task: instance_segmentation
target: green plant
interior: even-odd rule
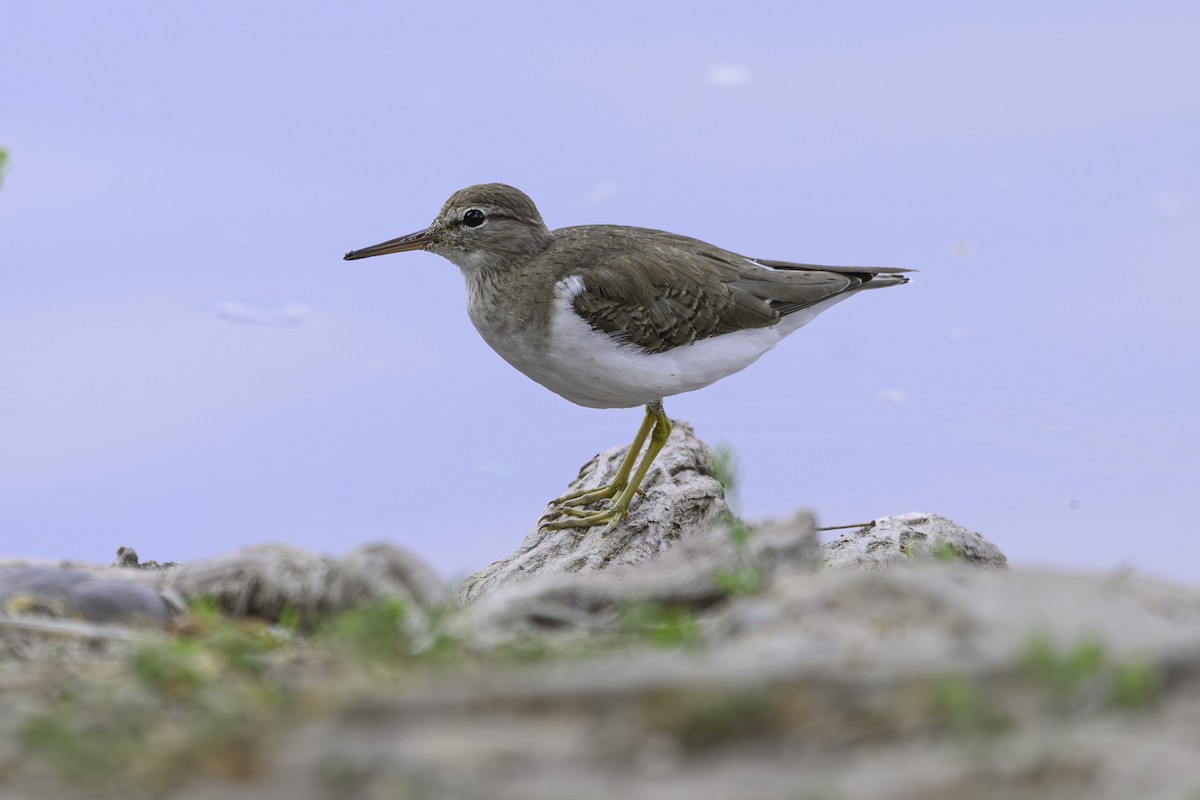
[[[454,624],[457,609],[451,601],[427,607],[424,611],[424,621],[420,638],[415,644],[414,651],[423,662],[443,663],[460,659],[464,654],[462,636]]]
[[[994,709],[987,701],[978,684],[974,681],[964,677],[948,676],[940,679],[934,684],[934,709],[950,728],[960,732],[988,732],[999,727],[1000,721]]]
[[[171,640],[158,644],[145,645],[136,649],[133,656],[133,671],[142,684],[161,694],[176,697],[192,695],[200,689],[215,682],[219,676],[219,665],[201,646],[199,642],[192,640]]]
[[[730,515],[727,521],[729,535],[734,547],[735,565],[718,571],[715,576],[716,584],[721,591],[733,595],[753,594],[759,592],[765,584],[765,575],[750,551],[749,545],[753,532],[746,523],[739,518]]]
[[[753,566],[747,565],[736,568],[717,571],[715,578],[717,587],[722,591],[731,595],[750,595],[761,591],[765,582],[762,570]]]
[[[660,647],[670,648],[691,647],[699,643],[700,627],[696,614],[688,609],[652,602],[636,602],[625,607],[622,614],[622,628],[626,633]]]
[[[727,500],[736,495],[739,479],[739,464],[735,453],[729,445],[721,444],[716,447],[714,452],[713,475],[724,488]]]
[[[1094,637],[1084,637],[1071,648],[1064,650],[1059,649],[1047,634],[1039,633],[1031,637],[1025,647],[1022,663],[1033,676],[1046,683],[1061,693],[1067,694],[1077,692],[1082,686],[1098,676],[1104,665],[1104,652],[1102,643]]]
[[[400,658],[412,655],[413,643],[406,627],[409,612],[407,606],[402,600],[389,598],[361,608],[350,610],[317,625],[314,639],[332,645],[334,649],[344,654],[372,659]]]
[[[949,542],[942,542],[935,547],[932,554],[935,559],[950,562],[963,560],[965,556],[964,550],[959,546]]]
[[[1101,699],[1115,706],[1129,708],[1141,707],[1156,701],[1160,692],[1160,678],[1158,670],[1150,663],[1138,660],[1114,663],[1106,656],[1102,642],[1094,637],[1085,637],[1069,648],[1057,648],[1046,634],[1036,634],[1028,640],[1022,662],[1032,676],[1053,688],[1061,697]]]
[[[1115,705],[1128,708],[1135,708],[1147,706],[1157,700],[1160,690],[1160,680],[1158,671],[1151,664],[1140,661],[1131,661],[1116,668],[1111,687],[1111,700]]]
[[[765,576],[750,554],[749,545],[753,530],[732,510],[737,506],[737,495],[739,480],[739,469],[736,454],[729,445],[718,445],[714,452],[713,474],[724,488],[726,501],[731,510],[726,521],[730,538],[733,544],[737,563],[732,567],[718,571],[715,577],[717,587],[726,594],[737,595],[752,594],[761,590],[765,582]]]

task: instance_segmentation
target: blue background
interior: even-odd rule
[[[666,405],[708,441],[733,446],[741,464],[740,509],[751,519],[809,506],[829,526],[915,510],[939,512],[993,539],[1014,562],[1200,578],[1200,540],[1193,524],[1200,460],[1195,399],[1200,351],[1195,309],[1200,270],[1200,6],[1190,2],[405,4],[401,3],[42,3],[7,8],[0,46],[0,145],[11,153],[0,201],[0,554],[105,561],[126,544],[147,558],[186,560],[269,539],[336,554],[359,542],[383,538],[412,548],[448,575],[465,573],[513,551],[541,511],[594,452],[631,439],[642,412],[579,409],[518,374],[488,349],[466,319],[461,278],[454,266],[426,252],[343,264],[343,252],[425,227],[451,192],[473,182],[506,181],[531,194],[551,227],[603,221],[685,232],[751,256],[822,263],[904,266],[922,270],[910,286],[860,296],[823,316],[744,372]]]

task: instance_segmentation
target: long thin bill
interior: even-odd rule
[[[344,255],[344,260],[356,260],[375,256],[421,249],[432,239],[432,233],[427,229],[421,231],[349,252]]]

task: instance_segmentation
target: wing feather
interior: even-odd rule
[[[891,269],[829,267],[750,259],[691,238],[659,231],[615,226],[586,226],[556,231],[554,262],[561,266],[558,277],[579,276],[584,288],[572,299],[572,307],[591,327],[650,352],[662,352],[702,339],[740,330],[774,325],[785,315],[864,286],[875,274],[905,272]]]

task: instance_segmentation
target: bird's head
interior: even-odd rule
[[[490,267],[496,268],[513,259],[525,259],[543,250],[549,242],[551,236],[532,200],[522,192],[504,184],[492,183],[467,187],[452,195],[429,227],[421,231],[347,253],[343,259],[352,260],[391,253],[422,249],[433,252],[450,260],[466,273]]]

